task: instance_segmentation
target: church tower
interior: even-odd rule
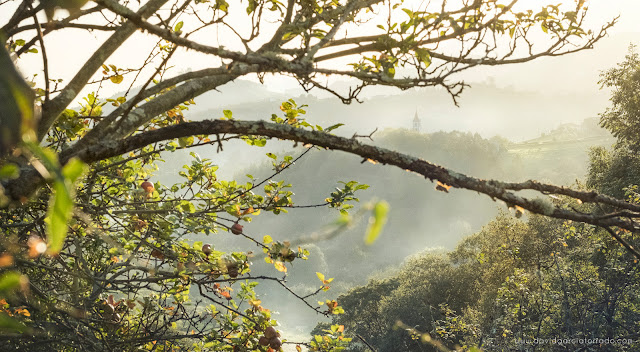
[[[417,108],[412,123],[412,130],[416,132],[421,132],[421,121],[419,117],[418,118]]]

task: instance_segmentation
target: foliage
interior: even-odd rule
[[[446,255],[428,252],[411,259],[393,276],[383,281],[372,280],[367,286],[355,288],[339,298],[347,314],[333,318],[333,324],[343,324],[351,334],[358,334],[379,351],[399,350],[408,351],[440,350],[419,340],[422,332],[446,344],[449,348],[478,346],[485,350],[500,350],[512,348],[520,343],[533,347],[535,340],[544,350],[560,351],[566,348],[546,341],[556,338],[573,342],[565,346],[585,346],[590,338],[620,339],[616,345],[599,344],[598,350],[633,350],[637,347],[630,333],[640,317],[640,302],[636,299],[640,289],[638,266],[627,252],[604,232],[593,227],[547,219],[536,216],[526,221],[515,219],[510,214],[502,214],[476,234],[463,240],[456,249]],[[354,343],[349,350],[356,351],[366,350],[363,345]]]
[[[262,181],[251,178],[245,183],[220,179],[216,173],[218,166],[191,151],[191,162],[180,171],[181,181],[171,185],[147,182],[158,169],[162,152],[194,148],[199,142],[178,146],[174,140],[96,163],[81,179],[82,163],[72,161],[63,167],[54,182],[52,204],[48,214],[42,202],[49,197],[49,192],[43,192],[33,201],[17,209],[7,209],[0,214],[6,235],[1,246],[3,255],[12,259],[1,265],[10,268],[17,264],[23,279],[29,278],[29,287],[8,299],[7,311],[19,309],[29,312],[27,316],[11,313],[40,333],[24,338],[5,341],[5,345],[20,349],[38,350],[40,335],[45,333],[49,340],[44,349],[76,350],[87,344],[97,347],[107,345],[119,350],[146,348],[205,350],[268,350],[259,343],[261,332],[276,324],[269,309],[263,307],[255,291],[259,279],[286,282],[274,276],[251,277],[253,251],[225,252],[217,249],[215,245],[192,240],[194,235],[221,236],[220,232],[239,235],[260,246],[279,272],[287,272],[287,263],[307,258],[308,250],[291,248],[287,241],[275,241],[268,235],[261,239],[251,235],[252,231],[234,230],[238,222],[249,223],[261,213],[281,214],[294,205],[290,185],[273,178],[294,162],[292,156],[283,156],[287,164]],[[67,139],[64,121],[55,128],[62,133],[49,135],[47,140],[54,151]],[[337,314],[343,311],[334,301],[327,301],[328,310],[310,307],[323,314]],[[71,192],[60,201],[61,189],[57,184],[70,186],[79,177]],[[366,189],[366,185],[357,185],[343,201],[342,212],[357,190]],[[48,234],[49,256],[36,248],[46,243],[43,234]],[[63,320],[54,331],[48,328],[48,321]],[[50,160],[47,169],[58,170],[54,160]],[[50,149],[44,149],[43,159],[52,154]],[[317,292],[330,288],[324,283]],[[68,224],[70,233],[64,241]]]
[[[228,140],[242,140],[254,147],[263,147],[271,137],[348,151],[368,159],[437,171],[420,173],[447,189],[464,185],[463,176],[389,151],[330,134],[339,124],[328,127],[313,126],[301,117],[306,111],[291,100],[281,104],[282,117],[272,115],[271,123],[238,121],[229,110],[223,110],[224,119],[193,124],[186,115],[196,96],[252,73],[262,81],[268,72],[296,77],[304,89],[325,89],[348,103],[368,84],[390,85],[404,89],[419,86],[442,86],[456,102],[465,85],[450,76],[477,66],[520,63],[544,56],[557,56],[586,49],[605,36],[613,21],[594,31],[583,27],[587,9],[582,1],[570,6],[545,5],[535,10],[516,10],[515,3],[496,0],[463,1],[454,8],[390,1],[266,1],[230,2],[153,0],[124,4],[111,0],[52,0],[39,3],[10,1],[0,4],[3,13],[13,13],[0,31],[3,41],[0,107],[3,112],[1,155],[2,194],[0,254],[1,328],[11,332],[0,336],[4,348],[29,351],[170,350],[219,351],[280,350],[287,337],[277,332],[271,310],[263,306],[255,289],[259,281],[271,281],[318,313],[329,317],[345,310],[334,298],[312,303],[311,298],[328,289],[330,280],[318,275],[321,283],[315,292],[302,296],[287,286],[284,274],[294,261],[307,259],[308,250],[254,232],[249,223],[262,213],[283,214],[296,207],[289,182],[274,179],[297,160],[291,155],[268,155],[274,162],[275,173],[264,179],[222,180],[214,163],[194,152],[179,173],[180,181],[166,185],[153,179],[163,158],[178,150],[215,145],[220,152]],[[78,28],[109,33],[67,84],[49,69],[48,33]],[[215,243],[194,242],[193,235],[221,236],[230,232],[259,247],[276,272],[272,275],[252,276],[253,250],[224,251]],[[120,46],[141,28],[158,41],[138,67],[123,69],[108,61]],[[186,49],[209,55],[211,67],[170,76],[174,54]],[[340,350],[349,340],[340,324],[332,326],[306,346],[318,350]],[[40,54],[43,75],[25,83],[9,60],[9,52],[20,61],[23,55]],[[440,304],[438,331],[455,331],[443,337],[454,343],[467,333],[468,326],[457,324],[455,308]],[[349,180],[321,206],[332,206],[344,213],[365,185]],[[373,206],[367,243],[379,237],[388,209],[382,201]],[[327,75],[351,78],[358,82],[346,93],[336,92],[317,78]],[[505,193],[488,194],[540,213],[549,209]],[[106,98],[100,95],[102,85],[131,84],[122,95]],[[89,45],[68,40],[63,53],[82,56]],[[191,39],[200,35],[226,38],[218,47]],[[361,26],[374,35],[358,36],[345,34],[354,26]],[[545,36],[536,52],[529,38],[536,32]],[[456,267],[433,263],[444,272],[455,272]],[[617,218],[619,227],[631,227],[624,218]],[[42,24],[37,14],[43,10],[48,22]],[[330,66],[341,59],[348,61],[339,68]],[[410,77],[400,77],[400,70],[408,70]],[[377,16],[376,11],[391,11],[386,16]],[[523,55],[515,47],[529,46]],[[441,47],[453,47],[454,57]],[[60,19],[60,8],[69,14]]]
[[[612,88],[612,94],[610,99],[612,106],[605,111],[601,116],[601,125],[610,131],[614,136],[618,138],[619,142],[637,151],[639,146],[638,135],[640,135],[640,104],[637,97],[640,92],[640,59],[635,46],[631,45],[624,61],[618,64],[617,67],[604,71],[601,75],[600,83],[603,87]]]

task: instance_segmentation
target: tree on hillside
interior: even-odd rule
[[[408,351],[435,351],[441,348],[415,343],[420,339],[436,337],[447,347],[476,346],[489,350],[513,349],[517,342],[524,349],[540,348],[551,351],[563,351],[568,348],[583,351],[631,351],[638,348],[638,334],[634,328],[640,318],[640,303],[637,298],[640,290],[638,261],[603,228],[541,216],[531,216],[525,221],[502,213],[479,232],[462,240],[456,249],[446,254],[426,252],[409,259],[397,272],[381,281],[373,280],[338,297],[346,314],[333,317],[332,323],[346,326],[349,336],[359,336],[370,345],[357,341],[348,347],[348,351],[364,351],[373,348],[386,351],[397,345]],[[617,142],[611,150],[602,147],[592,148],[586,188],[621,198],[625,197],[634,203],[640,202],[638,173],[640,161],[636,151],[640,138],[633,131],[637,112],[634,100],[638,92],[638,74],[637,55],[633,46],[624,62],[602,73],[603,83],[613,88],[612,105],[601,117],[601,124],[618,136]],[[608,210],[590,204],[580,204],[569,198],[561,197],[553,201],[586,213],[595,212],[603,214]],[[316,331],[330,324],[322,323],[317,326]]]
[[[149,180],[166,151],[213,146],[222,152],[228,140],[240,139],[260,148],[271,138],[295,141],[303,145],[346,151],[374,162],[394,165],[436,181],[436,189],[447,192],[459,187],[485,194],[516,209],[606,227],[614,238],[640,258],[623,234],[611,228],[636,231],[639,205],[604,195],[534,182],[510,183],[472,178],[420,159],[359,142],[363,136],[342,137],[329,133],[338,126],[318,127],[303,119],[304,107],[291,100],[280,105],[283,115],[272,114],[271,122],[234,120],[231,111],[223,111],[224,119],[188,122],[187,110],[197,96],[244,76],[274,74],[295,77],[304,89],[326,89],[348,104],[368,85],[386,85],[406,89],[419,86],[443,86],[455,101],[465,86],[455,75],[478,66],[517,64],[543,57],[564,55],[592,47],[614,23],[608,23],[595,31],[583,27],[587,9],[582,0],[572,7],[549,5],[534,10],[521,8],[517,1],[484,0],[434,3],[369,0],[334,1],[250,1],[243,3],[153,0],[124,4],[111,0],[87,1],[3,1],[1,13],[13,13],[0,31],[4,41],[0,79],[2,182],[2,245],[0,289],[5,297],[0,322],[5,329],[29,332],[19,336],[5,334],[3,343],[30,350],[130,350],[141,347],[165,350],[180,347],[215,350],[280,349],[281,343],[272,327],[275,322],[254,292],[256,280],[272,280],[320,314],[340,313],[338,303],[329,299],[320,306],[290,289],[277,277],[250,277],[251,252],[220,253],[210,244],[189,242],[188,234],[228,231],[251,240],[278,270],[286,273],[288,263],[308,255],[288,242],[246,234],[239,221],[249,221],[261,211],[277,214],[295,206],[285,182],[272,180],[295,161],[291,156],[274,156],[274,177],[246,182],[219,180],[214,163],[195,154],[179,174],[184,180],[169,187]],[[49,35],[80,29],[109,34],[69,82],[61,82],[49,68]],[[142,30],[158,45],[133,69],[123,69],[108,62],[137,30]],[[530,199],[517,194],[521,189],[564,196],[607,207],[608,213],[585,213],[568,206],[554,204],[544,197]],[[176,54],[185,50],[207,55],[211,67],[170,76]],[[367,186],[348,181],[317,206],[334,207],[346,214],[358,190]],[[10,63],[27,55],[40,55],[43,73],[32,79],[33,92]],[[338,348],[344,341],[341,328],[331,327],[328,338],[310,343],[311,348]],[[368,240],[373,241],[384,223],[385,205],[375,204]],[[103,99],[99,94],[101,86],[126,82],[131,85],[124,95]],[[347,92],[333,91],[325,77],[346,77],[357,83]],[[327,289],[331,280],[319,274],[319,292]],[[224,39],[214,47],[211,38]],[[80,109],[72,108],[81,96]],[[7,294],[17,286],[19,294]]]
[[[502,213],[479,232],[461,241],[456,249],[445,255],[431,252],[422,253],[410,259],[393,275],[381,281],[373,280],[365,286],[357,287],[338,297],[345,314],[333,317],[332,323],[345,326],[348,336],[359,336],[378,351],[439,351],[443,350],[421,342],[425,336],[441,342],[448,348],[477,346],[485,350],[512,350],[519,347],[529,350],[537,348],[550,351],[580,350],[585,351],[631,351],[637,349],[637,333],[634,327],[640,318],[640,303],[637,298],[640,289],[638,264],[632,260],[631,254],[614,241],[606,231],[590,226],[533,215],[527,221]],[[356,338],[347,351],[366,351],[370,348]],[[552,343],[553,338],[563,343]]]

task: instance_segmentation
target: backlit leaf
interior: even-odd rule
[[[373,214],[369,220],[369,226],[365,235],[365,244],[370,245],[377,239],[385,225],[387,221],[387,217],[389,209],[389,204],[384,201],[380,201],[375,204],[373,210]]]

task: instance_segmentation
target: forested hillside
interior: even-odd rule
[[[336,187],[343,187],[335,181],[356,181],[370,185],[369,189],[359,192],[360,203],[352,213],[373,199],[384,200],[390,204],[389,220],[380,238],[371,246],[365,246],[363,239],[367,224],[367,218],[354,217],[353,225],[339,230],[335,224],[341,216],[335,210],[322,208],[289,209],[288,213],[275,217],[258,217],[245,226],[246,231],[259,237],[269,235],[278,240],[304,241],[311,252],[309,261],[295,263],[295,269],[288,276],[288,282],[301,292],[311,293],[317,285],[316,270],[334,278],[332,294],[346,291],[355,285],[366,284],[367,278],[399,266],[407,257],[424,251],[453,249],[465,236],[471,235],[502,211],[507,211],[506,206],[495,202],[485,196],[453,190],[449,193],[437,192],[434,185],[403,171],[367,162],[350,155],[319,150],[312,150],[287,170],[272,179],[292,184],[294,206],[323,204]],[[455,170],[487,178],[517,181],[526,177],[569,185],[587,174],[589,147],[593,145],[609,146],[615,140],[605,131],[598,127],[596,119],[587,119],[582,124],[560,126],[533,140],[515,143],[501,137],[486,139],[477,134],[457,132],[420,133],[405,129],[387,129],[376,133],[372,136],[380,145],[407,153],[411,153],[434,162],[451,166]],[[285,307],[279,321],[287,328],[298,328],[301,333],[309,328],[307,315],[285,313],[291,311],[305,312],[301,303],[284,295],[270,295],[278,286],[264,283],[260,286],[268,291],[263,298],[267,303]],[[273,160],[261,153],[243,154],[243,144],[229,144],[225,147],[235,151],[236,155],[256,160],[256,165],[237,172],[234,178],[240,180],[247,179],[246,173],[260,180],[274,173]],[[220,248],[236,249],[246,244],[245,240],[221,235],[217,240]],[[301,152],[286,153],[287,143],[263,151],[296,156]],[[274,267],[254,265],[254,274],[273,272]],[[171,170],[171,163],[160,168]],[[329,233],[331,238],[322,238]]]

